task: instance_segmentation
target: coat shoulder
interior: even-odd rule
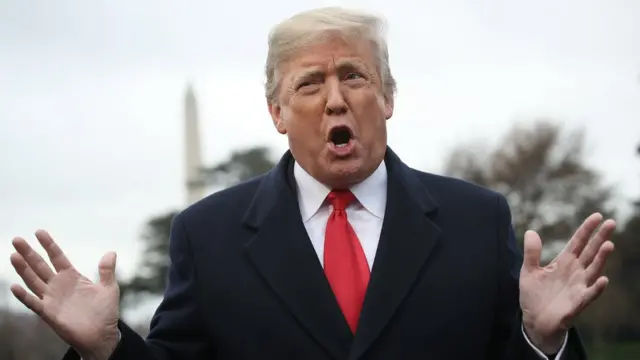
[[[474,204],[479,202],[483,204],[491,203],[495,205],[497,200],[505,200],[503,195],[496,191],[469,181],[457,178],[412,169],[412,171],[431,196],[441,205],[450,204]]]
[[[209,219],[213,216],[218,216],[225,217],[238,215],[242,216],[253,199],[262,181],[266,175],[262,175],[215,192],[192,204],[181,211],[180,215],[189,222],[205,218]]]

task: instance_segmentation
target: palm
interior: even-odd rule
[[[613,249],[613,244],[608,240],[615,228],[615,222],[606,221],[592,238],[592,234],[600,223],[601,217],[598,213],[588,218],[568,243],[566,247],[551,263],[544,267],[539,266],[541,247],[541,240],[535,232],[528,232],[525,238],[525,258],[520,277],[520,303],[525,323],[532,324],[540,336],[550,336],[567,330],[571,325],[571,320],[599,295],[607,285],[608,279],[601,275],[607,256]]]
[[[521,307],[526,314],[543,314],[537,318],[550,329],[568,329],[567,315],[572,314],[581,307],[587,287],[584,277],[584,269],[575,257],[567,259],[570,255],[564,254],[556,261],[566,263],[566,267],[555,267],[550,270],[542,268],[523,272],[520,277],[521,299]]]
[[[12,287],[12,291],[17,298],[38,315],[67,343],[79,349],[91,349],[100,346],[110,329],[117,332],[119,289],[113,277],[115,266],[115,253],[106,254],[100,262],[100,283],[94,283],[79,273],[70,263],[48,234],[39,231],[36,235],[45,249],[57,273],[53,272],[43,259],[22,239],[16,238],[13,243],[17,251],[11,258],[12,263],[27,286],[35,294],[30,294],[23,288],[16,285]]]
[[[92,282],[73,269],[67,269],[59,273],[49,284],[49,290],[43,294],[43,314],[54,327],[59,336],[68,343],[77,344],[99,343],[100,325],[106,323],[117,323],[118,316],[117,311],[119,292],[117,287],[106,287]]]

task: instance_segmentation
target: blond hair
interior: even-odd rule
[[[377,52],[377,69],[381,79],[384,93],[388,98],[392,98],[396,91],[396,83],[390,71],[388,49],[384,31],[385,21],[380,17],[364,12],[336,7],[327,7],[307,11],[299,13],[279,23],[271,30],[268,40],[268,52],[265,70],[266,74],[265,95],[269,103],[276,104],[280,80],[278,72],[279,66],[302,47],[321,42],[332,36],[338,36],[351,39],[356,38],[370,41]]]

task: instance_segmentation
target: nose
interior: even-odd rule
[[[348,111],[348,107],[344,97],[343,90],[341,89],[340,82],[336,79],[327,80],[327,98],[325,112],[328,115],[340,115],[344,114]]]

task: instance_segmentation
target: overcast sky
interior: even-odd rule
[[[465,0],[326,1],[296,0],[247,1],[167,0],[0,0],[0,276],[17,281],[8,259],[12,249],[9,241],[18,234],[30,238],[37,228],[49,229],[80,270],[93,278],[100,257],[106,250],[117,250],[122,276],[130,276],[140,256],[137,239],[144,221],[150,216],[182,205],[182,97],[187,80],[193,80],[200,106],[205,158],[209,163],[224,159],[232,150],[261,143],[273,147],[279,157],[287,142],[273,130],[263,98],[263,71],[267,33],[272,25],[295,12],[323,5],[341,5],[369,9],[382,14],[388,19],[391,65],[399,86],[395,117],[389,122],[390,144],[409,165],[438,173],[443,158],[452,146],[466,140],[499,137],[514,121],[546,116],[588,131],[589,161],[599,168],[622,196],[632,197],[640,191],[640,165],[633,152],[640,139],[640,4],[638,0],[567,0],[563,1]]]

